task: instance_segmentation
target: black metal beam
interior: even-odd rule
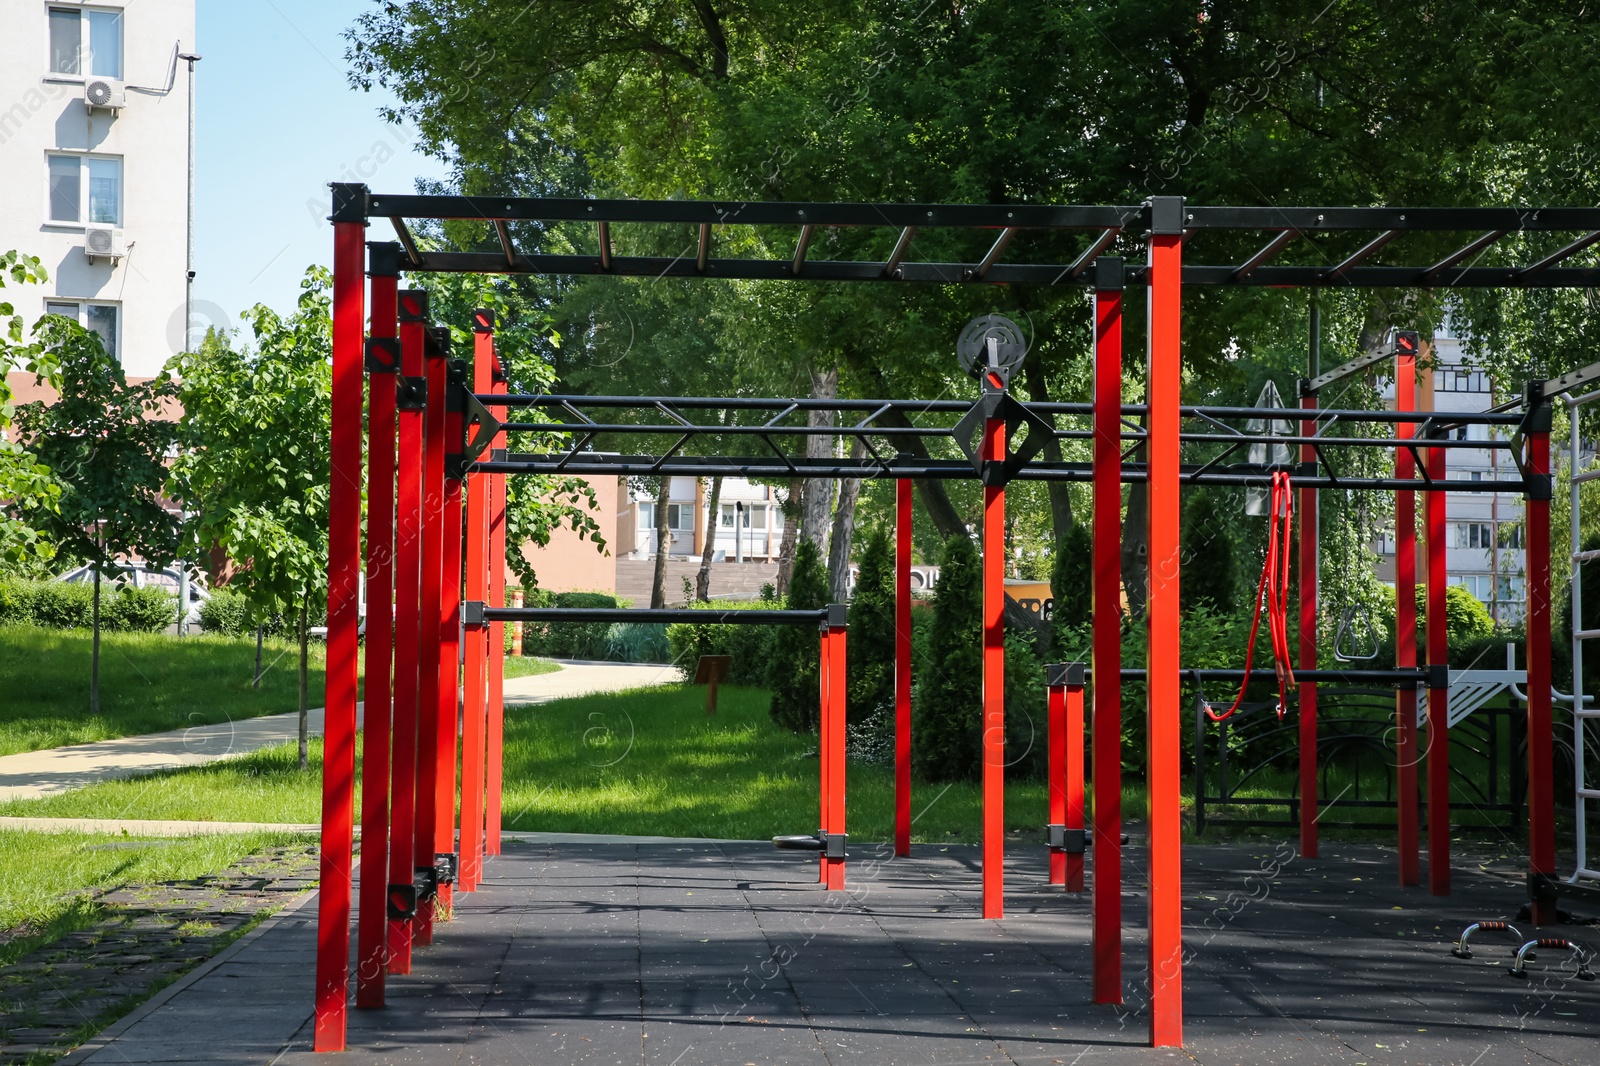
[[[1235,282],[1242,282],[1277,255],[1286,245],[1299,235],[1298,231],[1291,229],[1285,229],[1254,254],[1235,271],[1234,278]]]
[[[563,608],[494,607],[484,607],[483,616],[485,622],[641,622],[715,624],[792,625],[818,625],[828,618],[828,609],[808,610],[763,609],[737,610],[683,609]]]
[[[1541,386],[1541,395],[1547,399],[1564,394],[1591,383],[1600,383],[1600,361],[1545,381]]]
[[[1453,267],[1458,263],[1486,248],[1504,236],[1507,231],[1502,229],[1495,229],[1483,234],[1471,242],[1451,253],[1425,270],[1423,275],[1429,279],[1434,278]]]

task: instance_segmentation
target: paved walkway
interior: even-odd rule
[[[1453,898],[1394,888],[1393,853],[1370,845],[1326,845],[1323,859],[1299,858],[1287,843],[1185,848],[1185,1049],[1146,1049],[1143,848],[1127,848],[1123,1006],[1091,1003],[1089,899],[1044,887],[1044,848],[1016,849],[1008,862],[1007,918],[981,920],[978,848],[921,846],[913,858],[874,862],[883,847],[853,843],[849,893],[823,893],[815,883],[815,858],[754,843],[583,844],[509,841],[478,892],[457,897],[455,916],[417,956],[411,975],[390,977],[387,1010],[351,1010],[347,1053],[333,1058],[309,1051],[315,905],[305,906],[156,1005],[130,1016],[106,1045],[71,1063],[433,1064],[636,1063],[648,1066],[727,1064],[1073,1063],[1142,1066],[1153,1063],[1492,1066],[1514,1063],[1591,1063],[1600,1031],[1600,984],[1575,980],[1554,952],[1533,964],[1532,980],[1518,984],[1505,974],[1506,946],[1486,939],[1475,961],[1452,959],[1448,944],[1469,919],[1513,916],[1525,893],[1514,881],[1459,867]]]
[[[558,660],[563,668],[558,672],[508,679],[504,683],[504,699],[507,704],[536,704],[562,698],[675,683],[682,679],[678,667],[670,665]]]
[[[107,779],[184,766],[197,765],[298,739],[298,715],[293,712],[0,757],[0,801],[39,798],[90,785]],[[662,684],[680,679],[675,667],[656,665],[574,662],[553,673],[506,680],[505,697],[507,704],[536,704],[559,698]],[[309,733],[319,737],[323,730],[323,708],[309,711]]]

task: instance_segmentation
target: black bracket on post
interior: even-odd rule
[[[1087,672],[1086,664],[1081,662],[1046,663],[1044,668],[1047,687],[1082,687],[1086,684]]]
[[[435,853],[434,866],[437,884],[455,884],[457,880],[458,866],[458,853]]]
[[[409,289],[398,292],[398,320],[403,323],[425,322],[429,315],[429,291],[420,289]]]
[[[451,352],[452,344],[449,328],[445,326],[431,326],[424,329],[425,340],[424,351],[425,355],[436,358],[449,358]]]
[[[400,271],[401,245],[397,242],[390,241],[386,242],[368,242],[368,275],[379,277],[399,277]]]
[[[417,901],[423,901],[431,900],[437,897],[439,882],[436,867],[431,866],[417,866],[414,870],[415,878],[414,885]]]
[[[427,377],[423,376],[411,376],[401,375],[397,380],[397,409],[402,410],[420,411],[426,409],[429,394]]]
[[[1052,824],[1046,826],[1048,837],[1048,846],[1050,850],[1071,854],[1084,854],[1086,849],[1086,831],[1081,828],[1069,829],[1063,824]]]
[[[1449,687],[1448,665],[1431,663],[1426,666],[1427,674],[1426,687],[1432,689],[1443,689]]]
[[[368,220],[368,187],[363,183],[330,183],[332,198],[331,213],[328,220],[333,223],[344,223],[357,222],[366,224]]]
[[[826,610],[825,626],[832,628],[838,628],[847,626],[848,610],[847,604],[829,603]]]
[[[484,612],[485,606],[484,601],[464,600],[461,605],[462,619],[463,625],[469,627],[478,627],[485,624]]]
[[[1554,905],[1559,902],[1559,889],[1555,879],[1546,874],[1530,870],[1526,874],[1527,885],[1530,901],[1536,903]]]
[[[370,374],[384,373],[397,373],[400,367],[401,347],[398,338],[380,337],[368,337],[365,342],[365,367]]]
[[[1052,424],[1015,399],[1003,387],[995,389],[985,375],[983,381],[983,394],[953,430],[954,439],[986,486],[1003,486],[1055,436]],[[987,461],[982,456],[981,443],[973,443],[980,437],[986,422],[994,418],[1004,419],[1008,457],[1002,462]],[[1024,426],[1028,429],[1027,436],[1013,452],[1010,442],[1018,429]]]
[[[386,910],[388,919],[397,921],[406,920],[415,917],[418,900],[418,885],[413,884],[391,884],[387,886],[386,899]]]
[[[492,333],[497,325],[493,310],[485,308],[477,308],[472,312],[473,328],[474,333]]]
[[[842,860],[846,858],[847,833],[826,833],[818,831],[823,844],[822,853],[824,858]]]

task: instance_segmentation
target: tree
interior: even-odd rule
[[[933,621],[928,644],[927,661],[921,664],[922,680],[915,710],[913,764],[920,775],[931,781],[974,780],[981,765],[982,670],[982,601],[979,556],[969,537],[959,536],[947,540],[933,602]]]
[[[258,626],[279,613],[294,619],[299,651],[299,754],[302,767],[307,763],[309,694],[307,688],[309,624],[326,598],[327,579],[331,357],[330,277],[325,269],[310,268],[303,279],[296,311],[287,320],[261,304],[243,314],[253,334],[253,349],[235,350],[224,336],[209,332],[196,354],[176,356],[168,366],[178,377],[177,395],[185,410],[181,430],[185,447],[172,471],[173,492],[192,511],[187,533],[205,556],[220,547],[237,566],[228,583],[247,597]]]
[[[847,651],[848,663],[847,715],[852,722],[860,722],[887,704],[892,706],[895,695],[895,619],[894,560],[887,535],[880,529],[868,536],[862,550],[854,593],[849,602]]]
[[[24,343],[24,322],[10,301],[0,300],[0,501],[4,501],[4,510],[0,510],[0,560],[22,570],[46,564],[54,555],[54,545],[23,517],[29,511],[54,512],[61,491],[46,466],[7,433],[13,411],[6,375],[15,369],[31,372],[56,389],[60,384],[53,351],[47,350],[40,343]],[[8,276],[13,284],[27,284],[45,281],[49,276],[38,259],[13,250],[0,253],[0,288],[5,288]]]
[[[1076,649],[1087,648],[1082,635],[1089,629],[1092,611],[1092,545],[1088,531],[1082,524],[1074,523],[1063,531],[1058,530],[1051,575],[1051,590],[1053,598],[1051,622],[1052,655],[1059,659],[1069,654],[1087,654]]]
[[[709,602],[711,569],[715,554],[715,547],[720,520],[720,501],[723,479],[720,474],[712,478],[707,507],[708,518],[706,535],[696,581],[696,599],[700,602]]]
[[[1213,493],[1201,487],[1193,491],[1183,513],[1182,554],[1183,576],[1180,589],[1183,611],[1188,612],[1201,602],[1208,603],[1215,613],[1231,616],[1238,608],[1239,586],[1236,552],[1228,522]]]
[[[89,713],[98,715],[102,577],[121,559],[136,556],[153,565],[163,565],[176,556],[182,519],[163,504],[162,487],[166,480],[165,458],[175,438],[173,423],[159,418],[171,384],[159,378],[147,384],[129,385],[120,365],[105,352],[99,337],[65,316],[44,315],[34,329],[35,335],[60,366],[60,397],[51,405],[39,400],[17,409],[19,425],[41,463],[50,469],[61,491],[53,506],[34,506],[27,512],[29,522],[51,538],[66,555],[85,560],[93,569],[93,632]]]
[[[769,714],[775,723],[795,733],[813,732],[818,728],[820,707],[820,647],[817,629],[810,626],[782,626],[774,636],[768,675],[768,687],[773,691]],[[819,610],[827,605],[826,573],[815,545],[803,540],[796,548],[795,561],[785,604],[791,610]]]

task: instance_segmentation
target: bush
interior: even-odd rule
[[[771,638],[771,652],[768,658],[768,684],[773,693],[769,714],[775,723],[795,733],[814,732],[819,726],[820,666],[820,646],[815,626],[778,626]],[[787,596],[787,608],[797,610],[817,610],[827,606],[828,594],[827,574],[814,544],[803,540],[797,548]]]
[[[1080,521],[1059,534],[1056,540],[1050,583],[1053,600],[1051,610],[1051,654],[1058,662],[1066,659],[1066,650],[1084,642],[1079,638],[1090,630],[1092,610],[1092,548],[1089,529]]]
[[[101,609],[102,627],[108,630],[132,632],[160,632],[177,621],[176,598],[159,588],[140,588],[125,586],[108,589],[103,584]]]
[[[609,659],[611,622],[572,623],[527,623],[524,627],[524,654],[549,658],[603,660]],[[548,593],[541,590],[534,590],[528,594],[525,602],[532,607],[581,608],[616,608],[620,605],[615,596],[603,593],[583,592]]]
[[[1192,492],[1183,513],[1181,564],[1183,568],[1180,594],[1183,612],[1188,613],[1202,603],[1209,604],[1213,611],[1224,615],[1233,613],[1239,606],[1239,586],[1235,546],[1227,518],[1219,508],[1215,497],[1203,487]]]
[[[33,616],[32,595],[34,583],[14,578],[0,577],[0,624],[32,624]]]
[[[34,582],[30,598],[31,624],[48,628],[74,629],[91,627],[93,590],[91,583],[70,583],[55,581]],[[104,597],[104,582],[102,592]]]
[[[957,534],[946,542],[933,601],[933,618],[926,660],[919,665],[918,699],[914,702],[913,764],[920,776],[935,782],[974,779],[981,765],[981,581],[978,555],[969,537]]]
[[[886,705],[892,707],[895,695],[895,628],[894,561],[886,534],[880,530],[869,536],[864,546],[854,592],[848,609],[847,668],[847,718],[850,723],[860,723]]]
[[[668,645],[669,661],[676,663],[686,680],[693,680],[699,658],[704,655],[729,655],[732,659],[728,681],[735,684],[758,686],[766,684],[774,627],[743,624],[719,624],[709,621],[704,623],[675,623],[665,627],[665,639]],[[754,609],[770,609],[772,605],[758,601],[713,600],[709,602],[691,604],[692,609],[715,613]]]
[[[613,623],[608,633],[606,659],[613,661],[636,663],[668,663],[672,661],[672,654],[666,632],[667,627],[658,623],[629,623]]]
[[[251,619],[248,599],[244,596],[225,588],[217,588],[212,591],[210,596],[200,607],[199,618],[202,628],[208,633],[235,636],[254,632],[255,626]]]

